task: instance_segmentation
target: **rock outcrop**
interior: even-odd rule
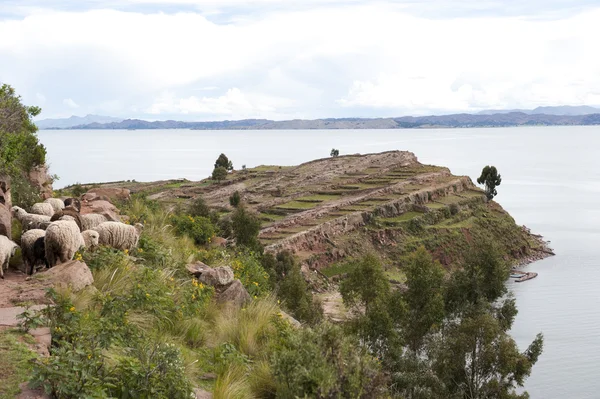
[[[43,272],[37,274],[36,277],[37,278],[50,283],[54,286],[61,286],[75,291],[79,291],[93,284],[94,282],[93,276],[88,266],[83,262],[73,260],[68,262],[57,265]]]
[[[12,205],[10,189],[10,177],[1,174],[0,179],[0,235],[4,235],[10,238],[11,236],[11,229],[12,217],[11,210]]]
[[[225,266],[213,268],[201,262],[197,262],[192,264],[187,265],[187,270],[197,278],[201,283],[215,287],[215,298],[218,302],[225,303],[231,303],[237,306],[241,306],[252,299],[245,288],[239,280],[235,279],[233,271],[229,266]]]
[[[28,179],[31,183],[33,185],[38,188],[43,199],[51,198],[53,193],[52,182],[52,178],[49,173],[48,166],[44,165],[33,168],[28,175]]]
[[[130,190],[125,188],[106,188],[96,188],[90,189],[87,193],[82,196],[82,200],[89,201],[93,201],[97,199],[105,198],[110,201],[121,200],[125,201],[130,199]]]

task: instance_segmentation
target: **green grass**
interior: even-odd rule
[[[459,195],[470,198],[482,197],[486,195],[485,194],[483,191],[471,190],[466,190],[461,192],[460,191]]]
[[[295,201],[304,202],[314,202],[318,203],[327,201],[336,200],[340,198],[340,195],[324,194],[317,194],[315,195],[307,196],[295,199],[297,200]]]
[[[381,221],[386,224],[393,224],[407,221],[412,219],[423,215],[424,214],[420,212],[410,211],[402,214],[398,216],[390,218],[381,218]]]
[[[0,399],[13,399],[20,391],[19,384],[27,381],[31,368],[31,360],[35,359],[37,355],[27,347],[24,341],[34,339],[30,336],[19,332],[15,330],[5,330],[0,332]]]
[[[445,228],[452,229],[469,228],[473,227],[477,219],[473,216],[472,216],[464,220],[458,222],[453,219],[447,219],[437,224],[427,227],[432,228]]]
[[[319,204],[317,203],[307,202],[292,201],[279,205],[275,207],[276,209],[293,210],[306,210],[311,209],[317,206]]]
[[[436,202],[430,202],[424,205],[430,209],[435,209],[433,210],[440,209],[446,207],[446,205],[445,204],[441,204]]]
[[[351,270],[352,266],[349,262],[342,262],[344,263],[339,263],[333,264],[322,269],[321,270],[322,273],[328,277],[332,277],[337,275],[341,275],[347,273]]]
[[[459,203],[461,200],[461,198],[455,195],[449,195],[447,196],[441,197],[436,200],[438,202],[445,204]]]

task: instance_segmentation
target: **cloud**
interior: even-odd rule
[[[472,10],[467,19],[425,13],[430,5],[442,5],[441,1],[429,0],[423,4],[406,2],[310,1],[310,7],[297,7],[274,0],[260,2],[265,8],[244,14],[242,2],[228,1],[226,7],[238,7],[226,18],[217,22],[196,7],[180,12],[145,11],[136,8],[117,11],[121,4],[139,8],[151,4],[165,6],[163,1],[94,2],[96,9],[78,10],[75,2],[62,1],[54,3],[72,4],[73,11],[37,9],[22,17],[0,20],[0,81],[11,83],[29,104],[44,103],[43,117],[66,114],[77,107],[78,112],[109,113],[116,116],[166,119],[183,115],[190,119],[324,117],[420,114],[455,111],[473,111],[485,108],[532,108],[539,105],[578,104],[600,104],[600,53],[590,51],[600,33],[600,8],[582,7],[579,12],[545,18],[480,15],[475,3],[488,10],[495,2],[453,2],[458,8]],[[221,2],[188,2],[218,8]],[[31,7],[48,3],[28,2]],[[44,92],[45,101],[37,95]]]
[[[70,98],[68,98],[63,100],[63,104],[64,104],[71,108],[79,108],[79,106],[75,101]]]

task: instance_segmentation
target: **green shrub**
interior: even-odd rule
[[[234,277],[240,280],[251,296],[258,297],[267,294],[270,290],[271,286],[269,280],[269,275],[263,267],[256,254],[252,252],[240,252],[230,261],[230,265],[234,272]]]
[[[318,324],[323,318],[323,310],[320,303],[314,298],[303,277],[299,266],[293,266],[280,283],[277,292],[278,296],[281,300],[285,309],[289,311],[296,319],[314,325]]]
[[[71,187],[71,193],[73,197],[78,198],[85,194],[86,190],[80,183],[77,183]]]
[[[237,191],[235,191],[229,198],[229,202],[231,206],[236,207],[240,204],[241,200],[241,196],[239,192]]]
[[[189,215],[173,215],[171,219],[176,231],[180,235],[186,235],[194,240],[197,245],[207,245],[215,235],[214,227],[209,219],[205,217],[193,217]]]
[[[258,235],[261,227],[261,223],[259,218],[256,214],[252,213],[242,206],[239,206],[232,216],[232,221],[233,235],[236,241],[236,245],[245,247],[256,250],[260,250],[262,249],[258,239]]]
[[[209,207],[206,203],[204,199],[201,197],[197,197],[192,203],[189,208],[189,209],[188,213],[193,217],[209,217],[211,212]]]

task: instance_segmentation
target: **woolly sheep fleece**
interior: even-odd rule
[[[9,264],[10,258],[14,255],[18,245],[7,237],[5,236],[0,236],[0,278],[4,279],[4,269],[7,269]]]
[[[84,244],[86,248],[93,248],[98,246],[99,244],[99,234],[97,231],[93,230],[86,230],[81,233],[81,234],[83,238]]]
[[[45,245],[46,256],[49,266],[52,267],[57,264],[64,263],[71,260],[76,252],[84,245],[84,240],[76,223],[72,221],[55,221],[50,224],[46,231]]]
[[[44,237],[46,233],[43,229],[33,229],[24,233],[21,237],[21,244],[22,256],[25,267],[26,273],[32,274],[35,267],[39,264],[44,263],[44,259],[37,258],[34,249],[34,245],[38,238]]]
[[[43,229],[46,227],[46,223],[50,221],[51,217],[44,215],[40,215],[28,213],[23,209],[17,206],[12,207],[13,216],[21,222],[22,230],[23,231],[34,229]]]
[[[90,214],[81,215],[82,225],[82,230],[88,230],[93,229],[103,223],[108,221],[108,220],[105,216],[101,214],[92,213]]]
[[[53,208],[55,213],[63,209],[65,206],[64,202],[60,199],[56,198],[48,198],[43,202],[51,204]]]
[[[100,245],[110,246],[116,249],[125,250],[131,250],[137,246],[138,242],[143,226],[139,223],[133,226],[118,222],[109,221],[101,224],[94,229],[99,232],[99,241]]]
[[[48,203],[35,203],[31,208],[31,214],[50,216],[50,217],[54,215],[54,209],[52,205]]]

